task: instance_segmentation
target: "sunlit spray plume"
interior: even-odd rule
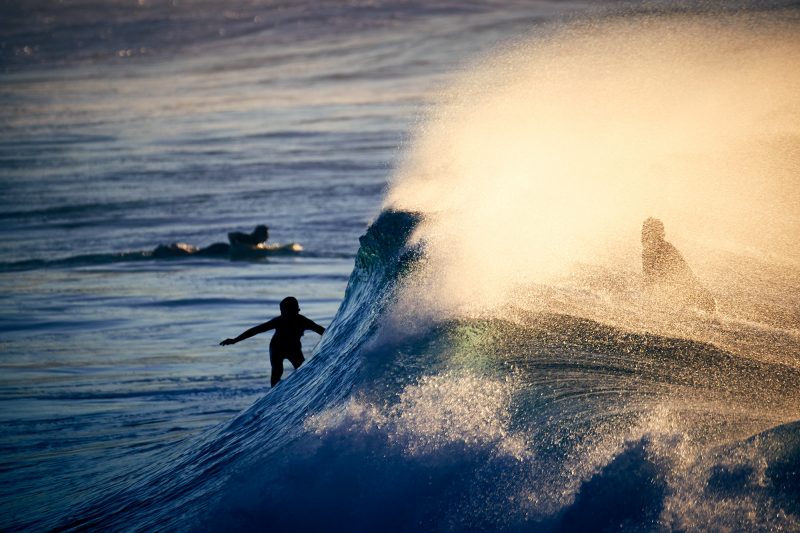
[[[765,280],[758,270],[765,265],[781,265],[782,283],[796,299],[800,228],[800,22],[762,15],[712,19],[687,15],[617,19],[569,26],[487,57],[459,77],[419,129],[395,177],[384,207],[423,213],[424,219],[414,236],[426,245],[428,257],[406,292],[415,308],[457,314],[495,313],[511,306],[543,306],[542,290],[526,293],[526,287],[569,287],[573,295],[581,293],[587,270],[606,272],[618,293],[635,292],[641,285],[640,233],[643,221],[652,215],[664,221],[667,239],[681,251],[700,280],[715,292],[725,310],[735,306],[733,280]],[[592,289],[588,298],[601,303],[605,295]],[[740,273],[746,262],[751,274]]]

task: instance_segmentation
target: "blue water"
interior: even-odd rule
[[[397,321],[391,310],[404,278],[424,260],[426,250],[408,239],[420,215],[380,210],[392,173],[408,146],[411,132],[453,75],[477,55],[543,30],[544,23],[596,14],[604,7],[594,3],[409,2],[207,2],[30,2],[1,5],[0,88],[0,363],[0,531],[61,529],[128,530],[497,530],[706,529],[711,528],[800,529],[799,367],[793,362],[740,358],[710,343],[628,331],[568,315],[542,314],[518,320],[450,318],[420,327]],[[296,295],[306,316],[329,328],[322,339],[310,332],[303,338],[308,363],[270,391],[266,336],[223,349],[217,343],[277,314],[280,299]],[[156,259],[149,254],[158,244],[180,242],[204,246],[259,224],[269,225],[271,243],[301,243],[303,252],[253,258],[199,257]],[[796,316],[790,312],[772,345],[796,347]]]

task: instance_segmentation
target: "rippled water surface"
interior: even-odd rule
[[[728,352],[652,339],[683,356],[689,351],[703,352],[701,369],[657,365],[632,347],[642,340],[572,318],[535,319],[533,326],[459,318],[433,331],[397,341],[381,324],[417,331],[386,309],[409,265],[423,253],[408,241],[415,214],[383,214],[383,223],[359,243],[369,224],[380,214],[391,176],[407,155],[411,136],[449,82],[495,48],[550,33],[549,23],[605,13],[622,7],[591,2],[0,2],[0,530],[42,530],[57,527],[150,530],[155,527],[225,530],[232,523],[249,530],[268,529],[268,509],[298,510],[292,497],[304,491],[318,496],[340,488],[325,480],[350,479],[352,491],[380,508],[419,494],[420,510],[399,505],[389,529],[439,529],[581,526],[580,485],[606,467],[629,434],[617,434],[592,457],[580,453],[601,439],[598,433],[581,433],[586,424],[625,426],[652,404],[645,399],[683,386],[703,401],[722,401],[693,380]],[[303,337],[306,356],[320,354],[270,394],[266,335],[225,349],[218,342],[278,314],[278,302],[287,295],[297,296],[304,314],[325,326],[335,324],[315,352],[319,336]],[[152,257],[156,245],[180,242],[200,246],[226,241],[227,233],[269,225],[271,243],[299,243],[303,251],[257,257]],[[784,365],[785,373],[764,389],[770,407],[735,421],[753,433],[790,420],[797,413],[795,364]],[[340,503],[353,529],[372,530],[383,520],[371,510],[360,515],[344,496],[319,505],[319,516],[301,522],[321,528]],[[772,373],[765,362],[731,365],[746,392],[759,387],[747,380]],[[481,511],[480,492],[495,506],[510,502],[507,522]],[[796,347],[796,314],[786,312],[780,338]],[[643,523],[653,525],[679,497],[648,507]],[[251,468],[290,496],[236,477]],[[634,375],[645,367],[661,377],[641,388]],[[300,456],[281,456],[284,445],[299,437]],[[731,390],[722,395],[742,409],[754,407]],[[558,470],[530,454],[560,456]],[[552,339],[541,319],[566,336]],[[638,449],[652,450],[651,440],[639,440]],[[613,348],[594,337],[598,327]],[[293,527],[291,520],[274,524],[279,530]]]

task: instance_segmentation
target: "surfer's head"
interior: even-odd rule
[[[650,243],[654,243],[665,239],[665,231],[663,222],[655,217],[650,217],[643,222],[641,239],[644,246]]]
[[[251,234],[255,243],[262,243],[267,241],[268,237],[268,227],[265,225],[259,225],[255,227],[255,228],[252,234]]]
[[[294,297],[289,296],[283,299],[280,303],[280,307],[281,315],[286,316],[295,315],[299,313],[300,309],[298,300]]]

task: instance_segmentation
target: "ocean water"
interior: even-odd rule
[[[0,3],[0,219],[0,530],[542,530],[800,530],[800,379],[798,209],[797,9],[774,3],[705,9],[719,19],[705,57],[692,55],[708,33],[674,21],[689,16],[685,5],[518,2],[154,2],[138,1]],[[655,212],[719,303],[714,315],[641,296],[637,224]],[[307,364],[270,390],[266,335],[223,349],[217,343],[277,314],[281,298],[296,295],[304,314],[330,329],[303,337]],[[205,247],[267,223],[271,242],[302,244],[302,251],[230,258],[226,256],[152,257],[156,245],[183,242]],[[686,43],[691,62],[670,64],[677,50],[658,48],[669,37]],[[730,134],[712,146],[700,114]],[[639,190],[625,173],[645,168],[653,181]],[[700,218],[694,197],[709,199],[717,190],[719,201]],[[631,201],[606,200],[603,191],[626,192]],[[661,89],[629,83],[632,71]],[[665,160],[691,179],[670,179]],[[641,157],[611,157],[622,145]],[[578,189],[595,201],[571,203]],[[649,114],[662,105],[672,118]],[[697,95],[720,94],[717,104]]]

